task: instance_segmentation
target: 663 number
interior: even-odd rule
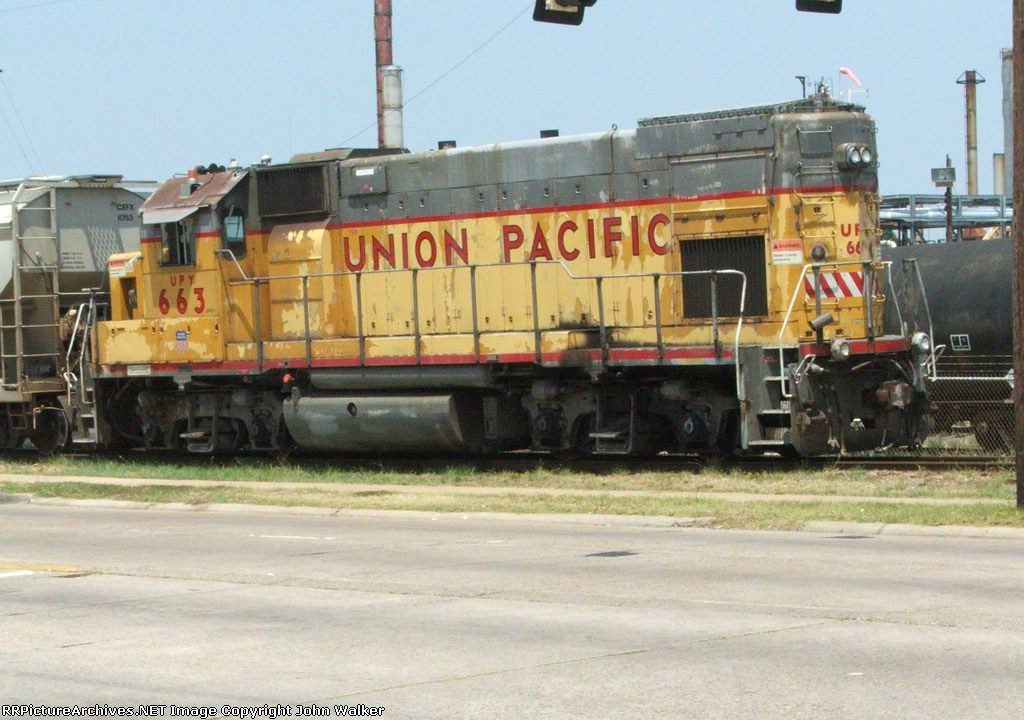
[[[184,315],[189,309],[189,297],[184,288],[179,288],[174,299],[174,306],[178,313]],[[196,314],[201,314],[205,309],[205,299],[202,287],[192,287],[192,294],[195,304],[192,308],[192,312]],[[159,312],[163,315],[167,315],[171,311],[172,301],[168,298],[166,289],[162,289],[159,294],[158,301]]]

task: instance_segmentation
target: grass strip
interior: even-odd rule
[[[452,492],[440,485],[431,492],[409,492],[396,485],[394,491],[303,486],[252,488],[229,484],[195,487],[149,484],[131,487],[112,483],[55,482],[23,483],[7,481],[0,483],[0,494],[29,493],[38,498],[105,499],[152,503],[182,503],[195,506],[214,504],[238,504],[347,509],[475,513],[479,512],[608,515],[666,516],[678,519],[680,524],[728,528],[793,530],[810,521],[825,521],[922,525],[929,526],[952,525],[1005,527],[1024,527],[1024,513],[1014,508],[1008,499],[1005,504],[963,502],[950,504],[895,503],[859,499],[855,501],[824,497],[804,500],[760,499],[737,495],[737,499],[667,496],[654,492],[623,497],[598,492],[584,495],[569,495],[550,488],[526,494],[503,492],[498,488],[482,488],[469,492]]]

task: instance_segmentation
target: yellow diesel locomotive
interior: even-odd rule
[[[875,127],[862,108],[819,95],[779,105],[641,120],[637,129],[414,153],[344,149],[299,156],[287,164],[205,168],[164,182],[144,204],[141,249],[111,257],[109,309],[94,326],[88,380],[67,403],[72,434],[104,445],[175,449],[201,453],[301,448],[344,453],[477,454],[532,447],[571,458],[590,454],[763,453],[804,456],[920,443],[927,431],[929,407],[921,377],[930,342],[907,311],[897,335],[884,335],[882,317],[891,297],[879,246]]]

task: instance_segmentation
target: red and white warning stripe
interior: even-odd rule
[[[863,272],[853,272],[822,272],[819,276],[820,289],[822,297],[832,299],[855,298],[864,297],[864,283]],[[814,280],[813,275],[805,275],[804,284],[806,296],[813,299],[815,295]]]

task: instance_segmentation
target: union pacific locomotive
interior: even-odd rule
[[[248,168],[210,166],[163,183],[142,205],[141,247],[109,258],[109,296],[95,292],[83,313],[95,318],[56,423],[50,422],[51,447],[71,438],[104,446],[178,449],[196,453],[304,449],[358,453],[484,453],[527,448],[560,454],[773,453],[802,456],[920,443],[928,431],[930,406],[921,376],[930,341],[908,309],[898,333],[885,335],[882,318],[891,298],[879,247],[875,127],[863,109],[819,94],[804,100],[766,107],[649,119],[630,130],[413,153],[343,148]]]

